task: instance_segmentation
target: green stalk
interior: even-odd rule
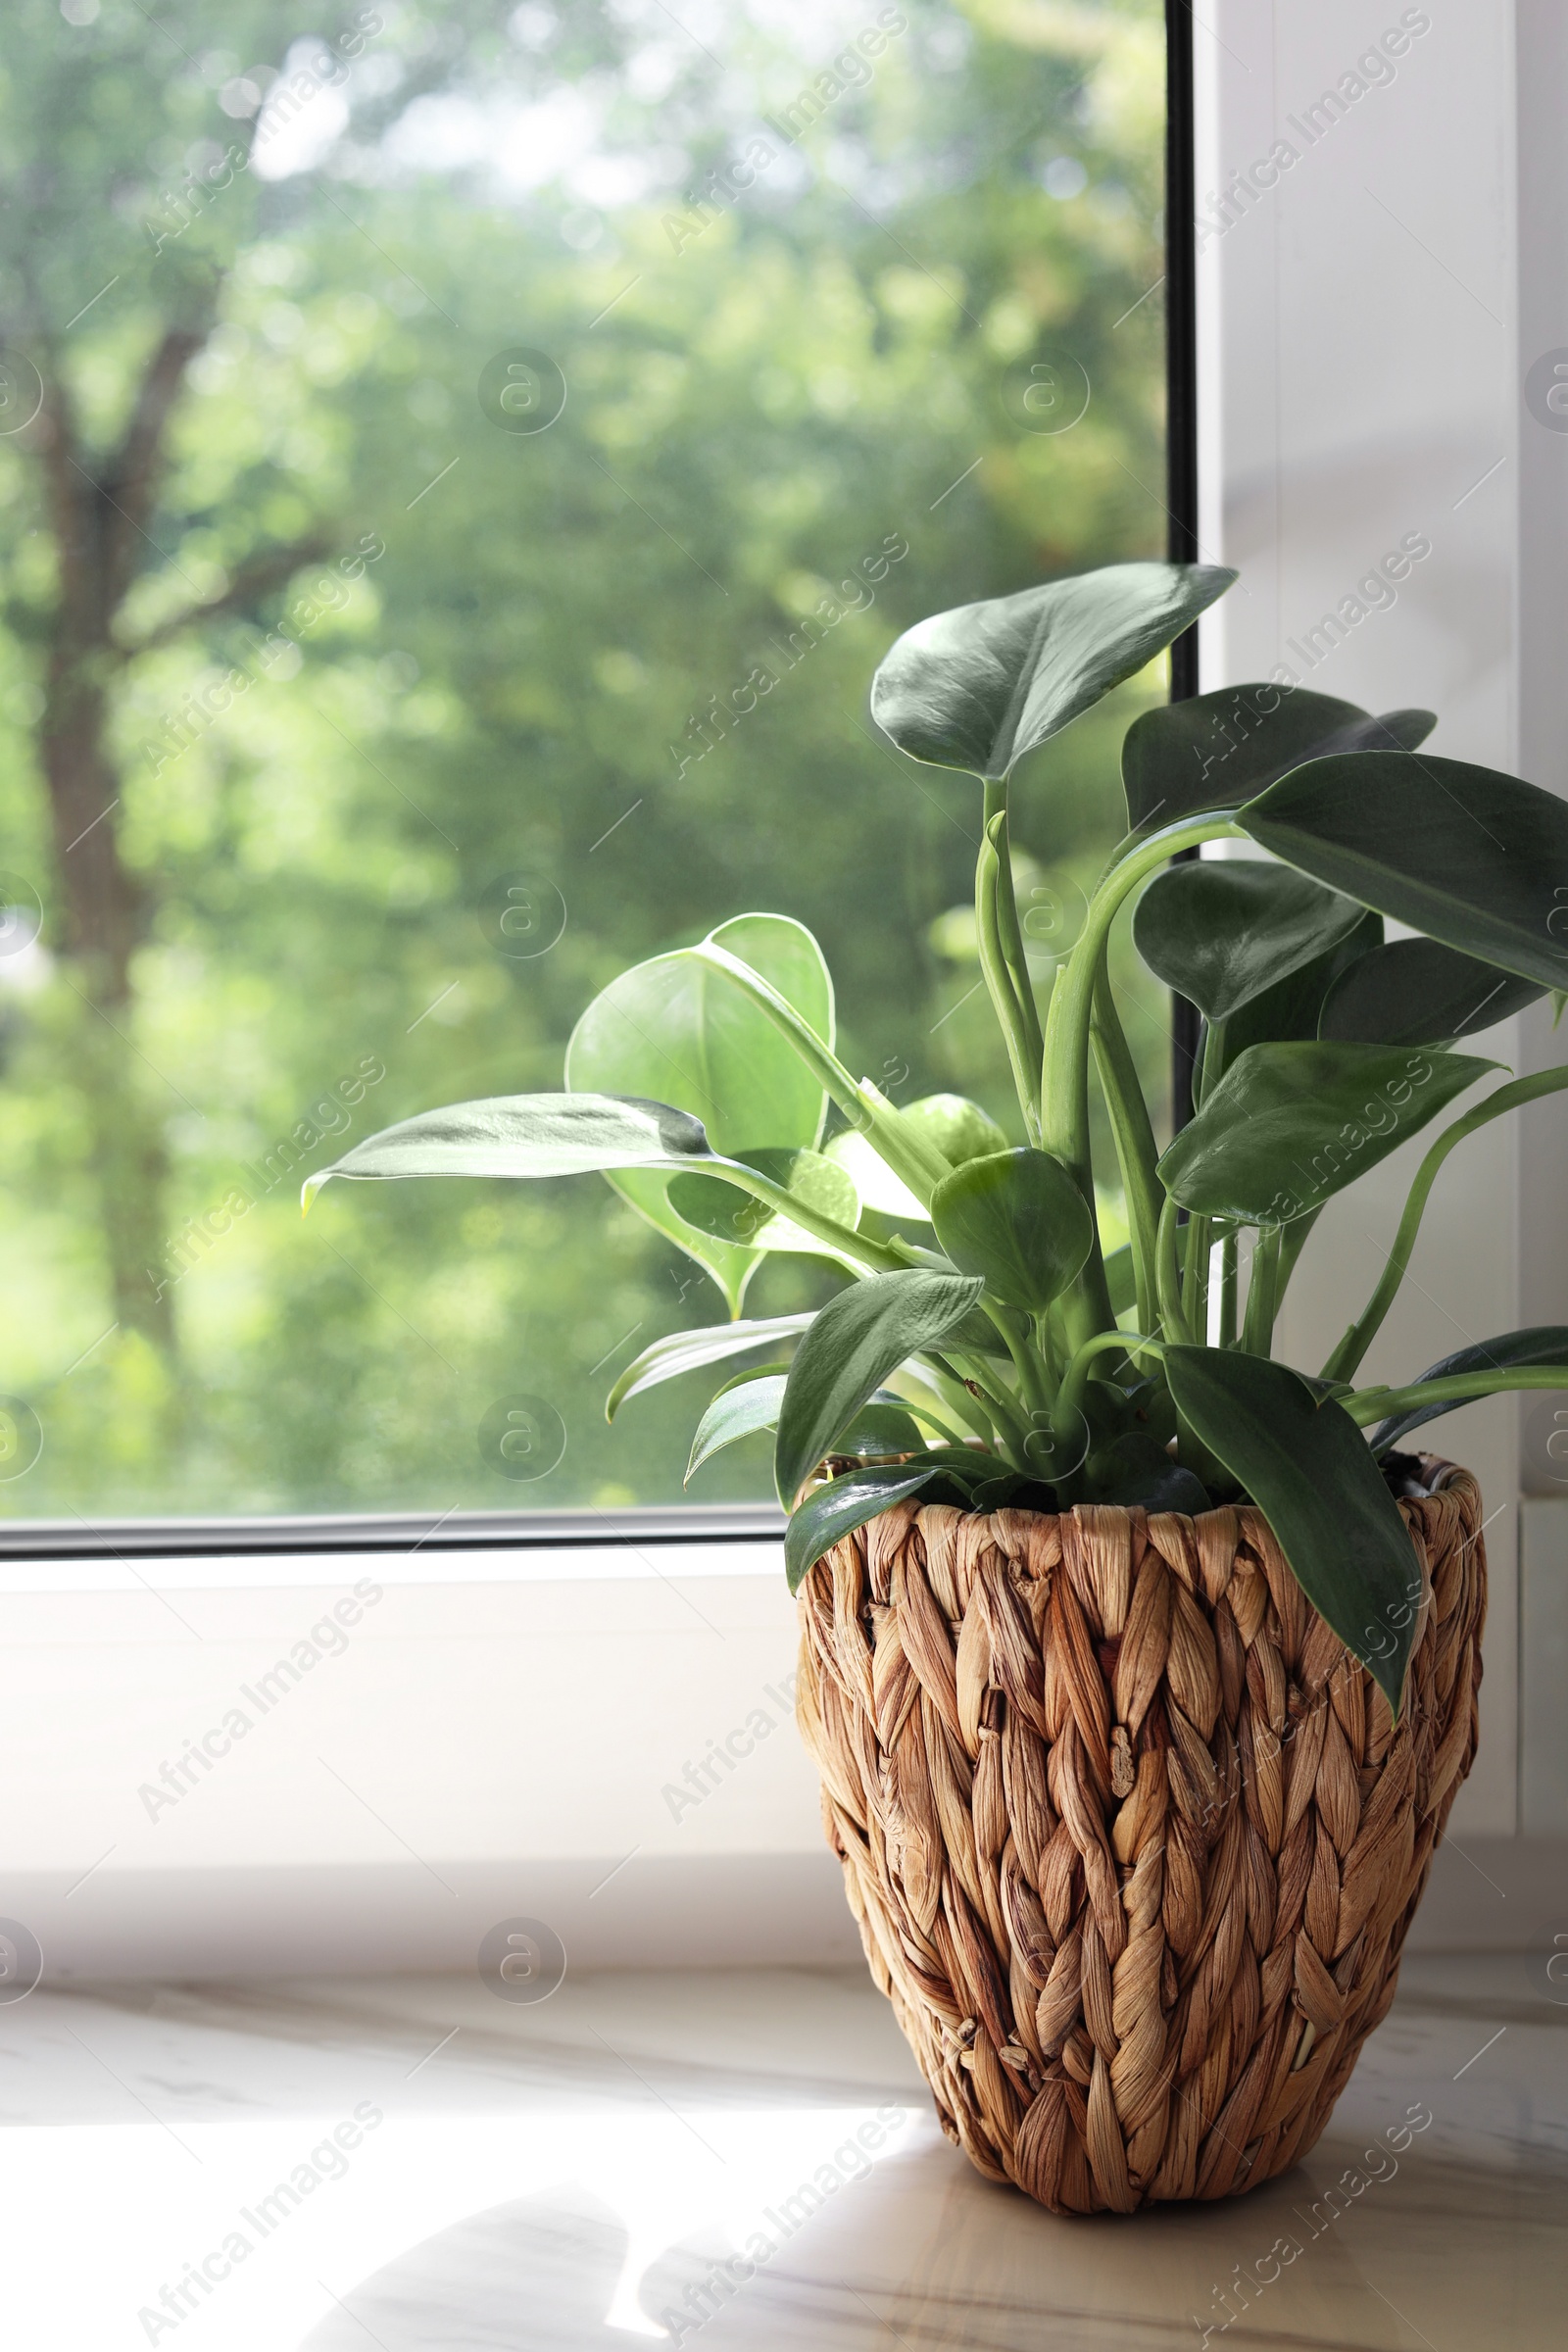
[[[1005,951],[1000,905],[1005,844],[1005,808],[989,818],[976,868],[976,925],[981,968],[1004,1041],[1029,1144],[1038,1146],[1040,1130],[1038,1080],[1042,1049],[1037,1015],[1031,1023],[1020,1001]],[[986,786],[988,810],[993,791],[1005,788]]]
[[[1292,1222],[1284,1231],[1276,1284],[1276,1319],[1289,1283],[1307,1239],[1321,1212],[1321,1204]]]
[[[1182,1300],[1187,1319],[1200,1343],[1206,1343],[1208,1324],[1207,1314],[1211,1222],[1207,1216],[1194,1212],[1189,1214],[1182,1256]]]
[[[726,1182],[789,1218],[792,1223],[872,1271],[896,1271],[905,1269],[906,1259],[892,1249],[842,1225],[839,1221],[809,1205],[767,1177],[740,1162],[722,1161],[712,1171],[719,1181]],[[713,1163],[696,1162],[692,1172],[705,1174]]]
[[[1038,1129],[1038,1103],[1034,1076],[1040,1070],[1043,1054],[1043,1034],[1016,908],[1015,888],[1010,854],[1010,827],[1006,819],[1007,788],[1005,780],[991,780],[984,783],[984,819],[998,858],[997,907],[1001,944],[1025,1027],[1031,1071],[1030,1095],[1035,1106]],[[998,814],[1004,820],[999,829],[993,825]]]
[[[1263,1357],[1270,1353],[1276,1308],[1278,1268],[1281,1250],[1282,1228],[1276,1226],[1267,1232],[1259,1232],[1254,1245],[1241,1343],[1244,1351]]]
[[[1091,1035],[1097,1071],[1112,1128],[1128,1212],[1139,1326],[1148,1329],[1157,1320],[1155,1242],[1164,1194],[1156,1173],[1157,1148],[1131,1052],[1117,1012],[1106,958],[1102,954],[1096,978],[1091,1020]]]
[[[996,1425],[982,1402],[972,1395],[962,1374],[938,1351],[927,1348],[918,1360],[929,1370],[945,1402],[978,1436],[993,1448],[996,1442]]]
[[[1323,1378],[1351,1380],[1395,1299],[1407,1269],[1433,1184],[1448,1153],[1472,1133],[1492,1119],[1568,1086],[1568,1066],[1559,1066],[1502,1086],[1442,1133],[1426,1154],[1412,1184],[1384,1271],[1360,1318],[1350,1326],[1323,1366]]]
[[[1178,1344],[1193,1345],[1193,1335],[1183,1310],[1177,1253],[1177,1204],[1173,1198],[1167,1197],[1160,1216],[1156,1240],[1156,1268],[1160,1321],[1165,1339]]]
[[[1145,1352],[1163,1353],[1163,1342],[1120,1330],[1094,1334],[1076,1352],[1063,1379],[1057,1396],[1056,1408],[1061,1435],[1066,1435],[1067,1414],[1082,1414],[1093,1360],[1099,1354],[1112,1350],[1131,1356]]]
[[[707,940],[686,952],[727,977],[774,1023],[838,1106],[912,1193],[922,1207],[927,1207],[936,1183],[952,1169],[927,1143],[908,1134],[897,1109],[868,1082],[857,1082],[795,1008],[763,977],[720,946]]]
[[[1400,1388],[1376,1387],[1356,1392],[1338,1400],[1356,1422],[1362,1426],[1396,1416],[1429,1403],[1467,1401],[1509,1391],[1558,1390],[1568,1388],[1568,1365],[1499,1367],[1445,1377]]]
[[[1096,975],[1102,950],[1119,907],[1139,884],[1181,850],[1217,837],[1244,838],[1243,830],[1228,817],[1212,815],[1166,828],[1121,859],[1098,888],[1090,904],[1084,930],[1057,976],[1047,1014],[1042,1086],[1042,1144],[1069,1168],[1088,1201],[1094,1199],[1090,1134],[1088,1064]],[[1113,1324],[1098,1238],[1067,1304],[1066,1322],[1074,1344]]]
[[[1049,1414],[1051,1401],[1040,1360],[1029,1339],[1014,1331],[1008,1313],[983,1295],[979,1303],[1006,1344],[1027,1404],[1032,1414],[1041,1413]]]
[[[1221,1297],[1219,1326],[1219,1346],[1225,1348],[1235,1348],[1238,1337],[1239,1248],[1239,1235],[1234,1227],[1221,1238]]]

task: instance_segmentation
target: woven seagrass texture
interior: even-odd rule
[[[1398,1726],[1374,1682],[1303,1597],[1260,1513],[1222,1508],[1193,1518],[1104,1506],[980,1516],[906,1502],[839,1543],[802,1583],[799,1724],[822,1775],[824,1819],[869,1961],[933,2091],[943,2127],[987,2177],[1010,2180],[1051,2210],[1080,2214],[1243,2192],[1297,2162],[1318,2138],[1365,2039],[1392,2004],[1401,1944],[1453,1797],[1474,1756],[1486,1583],[1478,1487],[1468,1473],[1423,1456],[1430,1496],[1399,1502],[1423,1569],[1422,1615]]]

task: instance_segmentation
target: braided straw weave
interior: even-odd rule
[[[822,1774],[824,1818],[869,1960],[933,2091],[943,2128],[989,2179],[1010,2180],[1052,2211],[1079,2214],[1239,2193],[1295,2164],[1319,2137],[1364,2041],[1392,2005],[1401,1945],[1454,1794],[1474,1756],[1486,1583],[1478,1488],[1469,1473],[1422,1456],[1430,1496],[1399,1502],[1423,1569],[1422,1614],[1398,1727],[1377,1686],[1305,1599],[1262,1516],[1250,1506],[1183,1516],[1105,1506],[981,1516],[905,1502],[838,1544],[802,1583],[799,1723]]]

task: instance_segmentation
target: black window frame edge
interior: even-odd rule
[[[290,1553],[454,1552],[493,1549],[601,1549],[782,1540],[787,1516],[775,1505],[715,1503],[600,1511],[589,1507],[552,1513],[454,1510],[446,1514],[295,1514],[272,1517],[0,1521],[0,1559],[233,1556]],[[1166,74],[1165,167],[1167,505],[1169,517],[1168,552],[1173,563],[1197,561],[1198,484],[1196,247],[1193,25],[1189,0],[1165,0]],[[1191,1083],[1198,1034],[1197,1008],[1172,997],[1172,1102],[1177,1128],[1192,1115]],[[1171,649],[1171,699],[1184,700],[1198,692],[1198,637],[1195,625]]]

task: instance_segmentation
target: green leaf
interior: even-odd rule
[[[761,1201],[716,1175],[677,1175],[668,1185],[668,1204],[684,1222],[712,1237],[756,1250],[833,1255],[830,1247]],[[854,1233],[859,1214],[859,1203],[852,1178],[836,1161],[812,1151],[775,1150],[736,1154],[740,1160]]]
[[[1552,990],[1563,987],[1568,969],[1568,805],[1551,793],[1486,767],[1435,757],[1382,753],[1331,757],[1297,770],[1238,811],[1239,822],[1263,846],[1302,870],[1432,938]]]
[[[1123,741],[1122,767],[1130,828],[1171,824],[1197,813],[1234,808],[1304,761],[1337,751],[1415,749],[1437,723],[1432,712],[1403,709],[1375,718],[1357,706],[1303,689],[1263,682],[1231,687],[1152,709],[1137,717]]]
[[[1226,1465],[1264,1514],[1305,1596],[1379,1682],[1396,1714],[1416,1627],[1421,1574],[1410,1537],[1357,1425],[1334,1399],[1317,1397],[1290,1368],[1270,1360],[1220,1349],[1173,1346],[1165,1350],[1164,1370],[1179,1411],[1202,1445]]]
[[[330,1166],[313,1174],[304,1185],[305,1205],[331,1177],[377,1180],[445,1176],[537,1179],[637,1167],[671,1167],[714,1157],[702,1121],[659,1101],[598,1094],[547,1094],[495,1098],[454,1104],[416,1115],[363,1141]]]
[[[1133,940],[1146,964],[1171,988],[1194,1003],[1210,1022],[1225,1021],[1242,1005],[1333,948],[1363,920],[1362,906],[1287,866],[1227,858],[1177,863],[1155,876],[1145,891],[1133,917]]]
[[[689,1485],[694,1473],[716,1452],[748,1436],[775,1428],[785,1385],[784,1375],[761,1376],[720,1391],[706,1409],[695,1434],[683,1484]]]
[[[727,1323],[672,1333],[651,1344],[627,1366],[612,1388],[606,1405],[606,1419],[612,1421],[621,1404],[632,1396],[668,1380],[806,1331],[814,1318],[810,1311],[768,1319]]]
[[[831,1453],[863,1457],[881,1457],[923,1452],[927,1441],[909,1411],[898,1397],[880,1393],[863,1404],[832,1441]]]
[[[1300,1042],[1251,1046],[1225,1073],[1199,1112],[1161,1156],[1157,1171],[1169,1195],[1190,1210],[1246,1223],[1275,1225],[1299,1217],[1370,1170],[1496,1063],[1433,1048],[1420,1051],[1354,1045]]]
[[[892,1371],[958,1324],[977,1300],[983,1286],[979,1280],[920,1269],[872,1276],[855,1284],[821,1308],[797,1349],[788,1379],[775,1450],[775,1481],[786,1510],[808,1475],[827,1452],[833,1440]]]
[[[808,1568],[842,1538],[901,1500],[921,1491],[946,1474],[944,1462],[934,1455],[922,1465],[870,1466],[840,1475],[812,1492],[792,1513],[785,1535],[785,1565],[790,1592],[796,1593]]]
[[[969,1160],[1007,1149],[1007,1138],[1001,1126],[978,1104],[956,1094],[941,1093],[918,1099],[904,1107],[904,1115],[954,1168]]]
[[[1325,1039],[1408,1046],[1449,1041],[1490,1028],[1537,1000],[1544,991],[1539,982],[1521,979],[1433,940],[1407,939],[1377,948],[1348,967],[1327,993],[1319,1019],[1319,1035]]]
[[[816,1149],[827,1102],[823,1091],[773,1023],[718,972],[680,950],[633,967],[609,985],[583,1014],[566,1049],[565,1081],[573,1091],[605,1089],[676,1095],[703,1118],[716,1152],[728,1157],[767,1149]],[[711,937],[754,967],[791,1003],[827,1046],[834,1041],[833,986],[817,944],[805,927],[785,916],[750,913],[721,926]],[[654,1227],[713,1275],[735,1314],[763,1250],[693,1229],[671,1207],[664,1176],[640,1173],[611,1177],[613,1186]]]
[[[1568,1327],[1545,1326],[1526,1328],[1468,1346],[1428,1367],[1411,1386],[1458,1375],[1531,1365],[1568,1364]],[[1408,1410],[1380,1424],[1370,1437],[1373,1451],[1380,1454],[1412,1430],[1456,1408],[1468,1399],[1442,1400]]]
[[[1051,1154],[1024,1147],[969,1161],[943,1180],[932,1196],[932,1219],[941,1248],[962,1273],[982,1277],[993,1297],[1031,1313],[1040,1313],[1069,1286],[1089,1255],[1094,1236],[1092,1213],[1064,1165]]]
[[[1233,1062],[1250,1045],[1267,1042],[1308,1041],[1317,1038],[1321,1005],[1338,976],[1359,958],[1383,943],[1383,917],[1366,911],[1357,926],[1329,952],[1302,966],[1244,1005],[1226,1024],[1226,1050]]]
[[[902,635],[885,658],[872,683],[871,715],[901,749],[915,759],[996,779],[1007,776],[1017,761],[1148,663],[1231,584],[1237,574],[1224,568],[1141,562],[1113,565],[931,616]]]
[[[1136,1303],[1135,1270],[1132,1247],[1130,1243],[1121,1246],[1104,1259],[1104,1271],[1112,1311],[1118,1317]]]

